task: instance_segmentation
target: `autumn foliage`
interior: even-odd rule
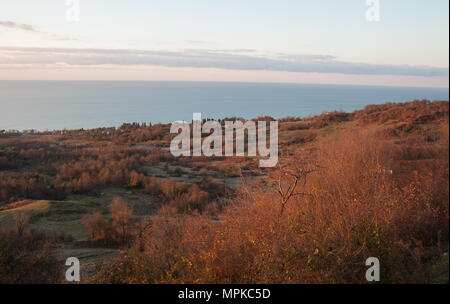
[[[9,144],[0,146],[0,212],[22,207],[35,199],[63,200],[74,195],[102,196],[102,191],[110,187],[128,192],[130,200],[119,196],[107,201],[104,208],[86,215],[81,220],[87,234],[89,246],[118,250],[119,254],[113,259],[99,263],[86,282],[95,283],[365,283],[365,260],[369,257],[380,258],[383,283],[448,283],[449,209],[449,152],[448,101],[413,101],[369,106],[350,114],[338,111],[305,118],[291,117],[280,120],[280,153],[278,167],[260,170],[254,158],[173,158],[167,149],[170,138],[167,125],[125,124],[121,127],[66,131],[58,137],[30,141],[12,136],[4,139]],[[27,229],[26,218],[18,214],[15,219],[16,231],[0,230],[0,278],[7,282],[28,282],[16,269],[25,272],[32,263],[49,283],[50,276],[58,270],[49,265],[57,241],[43,232]],[[149,198],[148,212],[143,216],[135,199],[143,196]],[[30,281],[38,280],[37,273],[32,273]]]

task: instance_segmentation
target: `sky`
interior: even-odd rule
[[[449,46],[449,0],[319,0],[311,1],[297,0],[229,0],[225,1],[205,0],[26,0],[0,0],[0,80],[33,79],[58,80],[150,80],[284,82],[432,87],[448,88]]]

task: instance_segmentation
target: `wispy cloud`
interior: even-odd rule
[[[41,35],[43,37],[53,40],[76,40],[66,36],[49,33],[41,31],[35,27],[31,25],[13,22],[11,21],[4,21],[0,20],[0,25],[1,27],[5,27],[11,29],[20,30],[33,34]]]
[[[39,32],[37,29],[30,25],[17,23],[10,21],[0,21],[0,26],[7,27],[7,28],[24,30],[25,31],[39,33]]]
[[[108,65],[131,66],[138,66],[153,65],[171,67],[214,68],[236,70],[262,70],[295,72],[332,73],[366,75],[398,75],[436,77],[448,77],[449,72],[448,68],[402,65],[381,65],[341,61],[334,56],[317,54],[307,55],[278,54],[274,56],[267,56],[259,55],[253,50],[219,50],[195,49],[175,51],[163,50],[110,49],[45,48],[26,47],[0,47],[0,67],[15,65],[34,67],[34,65],[59,66],[104,66]]]
[[[210,44],[212,43],[208,41],[196,40],[186,40],[187,43],[195,45],[205,45]]]

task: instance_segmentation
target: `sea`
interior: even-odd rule
[[[334,110],[351,111],[361,109],[370,104],[380,104],[388,102],[403,102],[417,99],[440,100],[449,100],[449,88],[385,87],[375,86],[333,85],[268,83],[206,82],[143,81],[0,81],[0,130],[40,130],[87,129],[101,127],[117,127],[124,123],[168,123],[181,120],[190,121],[194,113],[201,113],[202,118],[221,118],[232,117],[253,118],[268,115],[278,119],[289,116],[304,117]]]

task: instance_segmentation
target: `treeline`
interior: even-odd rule
[[[0,173],[0,202],[11,202],[21,199],[62,199],[69,193],[84,193],[97,190],[107,186],[123,186],[128,183],[132,172],[141,168],[146,160],[147,155],[153,161],[154,156],[149,156],[148,151],[139,151],[127,148],[106,148],[100,151],[88,147],[73,149],[73,147],[60,148],[52,148],[42,149],[37,142],[37,147],[30,146],[26,149],[20,145],[15,146],[15,152],[2,157],[14,159],[14,172],[8,173]]]
[[[134,123],[124,123],[118,128],[98,128],[86,130],[80,130],[64,131],[64,139],[75,138],[83,138],[100,141],[110,141],[117,144],[134,144],[149,141],[167,141],[171,138],[170,131],[170,126],[166,124],[158,124]]]
[[[12,203],[21,199],[41,199],[60,200],[65,198],[68,194],[99,193],[103,188],[115,186],[133,189],[160,198],[162,203],[168,203],[180,211],[195,210],[202,212],[210,201],[231,193],[233,191],[210,177],[205,176],[199,181],[191,185],[184,182],[176,182],[170,178],[159,179],[154,176],[148,176],[142,172],[146,158],[141,158],[124,152],[112,155],[100,156],[96,159],[82,159],[54,165],[55,176],[53,177],[38,173],[14,173],[10,174],[0,173],[0,202]]]

